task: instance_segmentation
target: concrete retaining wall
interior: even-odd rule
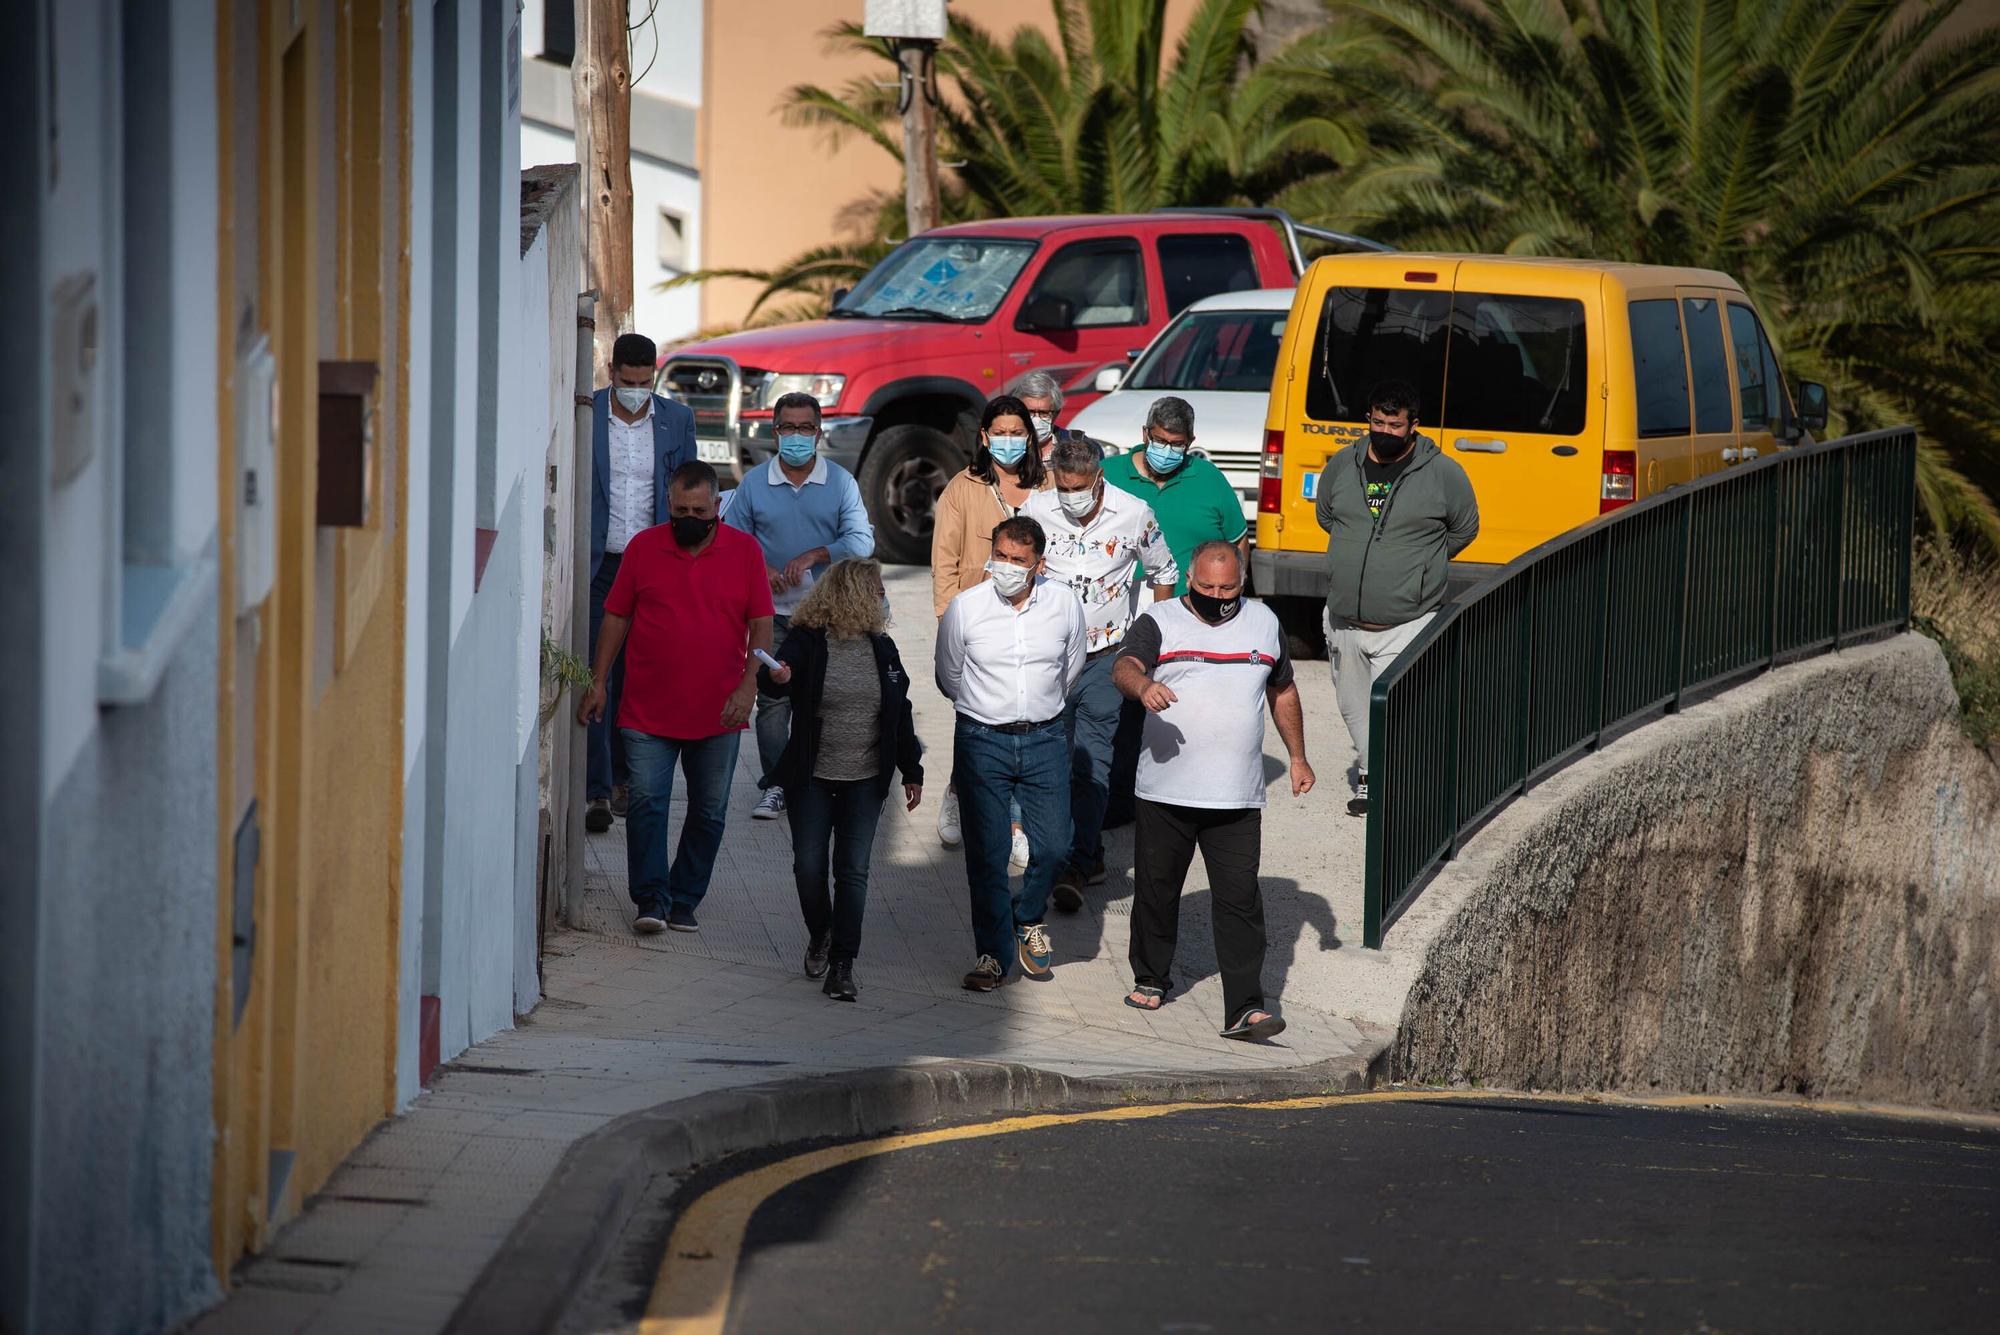
[[[1390,933],[1426,942],[1404,1006],[1392,1063],[1399,1078],[1530,1087],[1779,1092],[1992,1111],[2000,1104],[2000,767],[1959,735],[1951,681],[1934,644],[1910,636],[1783,669],[1687,713],[1658,722],[1554,778],[1487,828]]]

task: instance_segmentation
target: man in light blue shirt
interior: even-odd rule
[[[806,393],[788,393],[777,400],[773,418],[779,453],[767,465],[751,470],[735,490],[723,517],[725,523],[755,538],[763,550],[775,610],[774,637],[781,643],[792,611],[818,578],[834,561],[871,556],[875,538],[856,482],[850,472],[818,454],[821,409],[818,401]],[[763,774],[773,772],[789,738],[790,703],[759,694],[755,728]],[[776,819],[786,810],[782,789],[766,789],[752,814],[756,819]]]

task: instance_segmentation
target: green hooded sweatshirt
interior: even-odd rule
[[[1379,517],[1372,515],[1367,502],[1363,466],[1368,443],[1366,437],[1328,459],[1316,491],[1316,518],[1327,534],[1328,610],[1331,617],[1380,625],[1401,625],[1434,610],[1443,599],[1449,561],[1476,538],[1479,525],[1476,497],[1464,469],[1427,437],[1417,436],[1414,455],[1396,481]]]

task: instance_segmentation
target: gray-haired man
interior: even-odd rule
[[[1054,424],[1064,405],[1065,398],[1060,382],[1048,372],[1035,371],[1022,378],[1015,387],[1014,393],[1029,411],[1032,428],[1039,445],[1045,465],[1056,443],[1070,438],[1069,430]]]
[[[1136,496],[1107,485],[1096,445],[1078,436],[1056,445],[1050,464],[1056,487],[1031,494],[1019,513],[1040,523],[1047,535],[1046,575],[1072,589],[1084,607],[1088,656],[1068,695],[1067,717],[1072,749],[1071,807],[1073,820],[1072,845],[1052,893],[1056,908],[1070,913],[1083,907],[1083,887],[1104,880],[1101,834],[1109,795],[1114,741],[1124,700],[1111,681],[1112,657],[1141,606],[1147,585],[1153,601],[1171,597],[1180,573],[1151,508]]]

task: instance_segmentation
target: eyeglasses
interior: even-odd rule
[[[1178,440],[1165,440],[1148,434],[1143,437],[1143,443],[1149,447],[1155,447],[1165,450],[1186,450],[1192,442],[1188,439]]]

